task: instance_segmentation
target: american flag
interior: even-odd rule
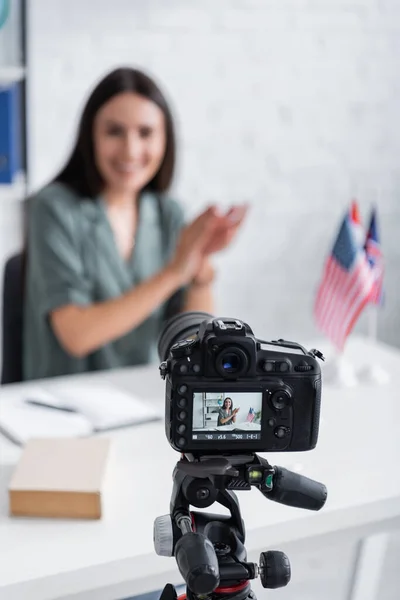
[[[248,414],[246,418],[247,423],[248,422],[252,422],[254,420],[255,416],[255,409],[250,407]]]
[[[359,224],[355,223],[353,209],[345,215],[331,253],[326,262],[322,278],[317,293],[314,308],[314,314],[317,325],[339,350],[343,349],[345,342],[361,312],[369,300],[373,286],[373,276],[364,249],[358,240],[359,234],[357,228]]]
[[[383,287],[384,263],[378,231],[377,218],[377,214],[376,209],[373,209],[371,215],[370,222],[365,241],[365,250],[374,278],[374,284],[370,300],[373,304],[382,305],[383,303]]]

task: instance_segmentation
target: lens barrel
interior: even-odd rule
[[[197,311],[191,311],[178,314],[167,321],[160,335],[158,342],[158,354],[160,361],[165,361],[169,354],[171,346],[179,340],[184,339],[196,334],[198,332],[200,325],[204,320],[208,320],[214,318],[214,316],[208,313]]]

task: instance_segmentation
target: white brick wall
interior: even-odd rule
[[[247,199],[252,205],[250,217],[234,248],[219,258],[218,312],[247,319],[260,336],[287,336],[301,340],[315,334],[311,309],[316,284],[341,211],[353,194],[359,197],[366,218],[370,203],[379,195],[382,238],[388,260],[387,305],[380,317],[380,337],[400,346],[399,278],[400,254],[397,241],[400,225],[399,117],[400,95],[400,2],[394,0],[168,0],[96,0],[29,0],[29,154],[32,188],[37,189],[65,160],[83,100],[95,80],[117,64],[138,65],[156,77],[170,97],[180,129],[180,164],[175,191],[193,214],[214,198],[226,204]]]

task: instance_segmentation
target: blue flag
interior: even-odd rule
[[[383,255],[378,231],[377,212],[375,208],[372,209],[369,226],[366,236],[365,245],[364,247],[369,264],[374,277],[374,284],[370,300],[373,303],[377,305],[382,305],[384,300],[383,287],[384,265]]]

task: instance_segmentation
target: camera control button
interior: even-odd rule
[[[184,411],[180,411],[179,415],[178,416],[181,421],[182,419],[182,421],[186,419],[187,415],[188,414]]]
[[[188,366],[185,364],[181,364],[179,367],[179,372],[184,374],[188,372]]]
[[[290,366],[288,362],[284,361],[279,363],[279,371],[282,372],[286,372],[290,370]]]
[[[287,436],[290,430],[288,428],[280,426],[275,429],[274,433],[277,438],[282,439]]]
[[[178,404],[180,408],[186,408],[187,404],[187,399],[183,397],[178,400]]]
[[[162,379],[165,379],[168,373],[169,369],[169,367],[167,361],[163,361],[160,365],[159,367],[160,375]]]
[[[275,361],[264,361],[262,367],[265,372],[273,372],[275,369]]]
[[[274,392],[271,398],[271,403],[274,409],[278,411],[283,410],[290,402],[290,397],[289,393],[285,390],[276,390],[278,391]]]
[[[187,386],[183,384],[184,385],[179,386],[178,390],[179,394],[185,394],[187,390]]]
[[[186,432],[186,425],[182,423],[183,424],[180,424],[177,428],[178,433],[182,434]]]
[[[184,437],[180,437],[177,441],[177,445],[180,447],[184,447],[186,444],[186,439]]]
[[[198,364],[194,364],[192,367],[193,372],[195,373],[199,373],[201,369],[200,365]]]
[[[267,421],[269,427],[274,427],[276,423],[275,419],[273,418],[268,419],[268,423]]]

